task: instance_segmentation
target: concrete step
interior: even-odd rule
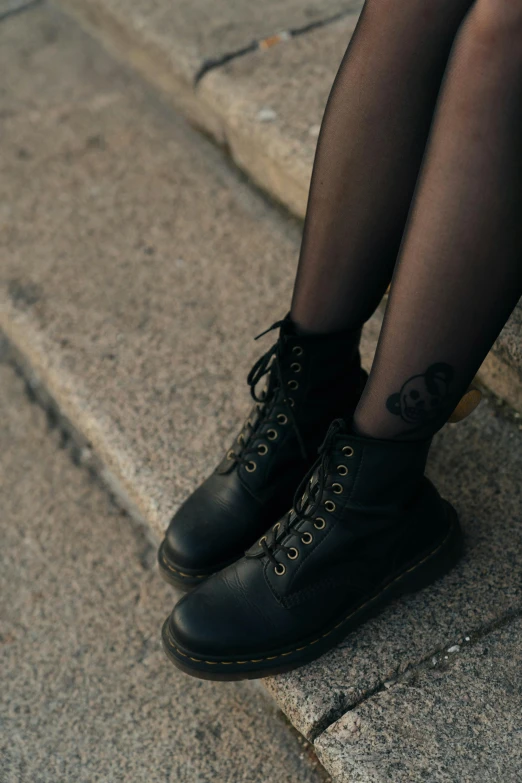
[[[105,491],[71,461],[57,434],[50,438],[45,413],[28,401],[22,380],[0,360],[0,504],[2,508],[0,565],[2,677],[0,769],[1,783],[56,783],[60,781],[119,783],[216,783],[265,783],[272,780],[288,783],[325,783],[325,774],[307,745],[300,741],[263,690],[250,683],[219,685],[190,679],[172,669],[161,648],[157,631],[172,602],[172,593],[155,574],[155,551],[141,529],[112,503]]]
[[[60,6],[72,13],[122,59],[129,63],[172,100],[190,121],[203,128],[228,150],[237,164],[266,191],[300,217],[304,215],[316,141],[325,103],[342,56],[357,22],[363,0],[328,0],[318,5],[306,0],[278,3],[268,0],[255,4],[242,0],[221,3],[218,11],[213,0],[184,0],[173,5],[169,0],[125,0],[59,0]],[[510,405],[522,413],[522,307],[521,302],[481,369],[480,380]]]
[[[283,314],[288,306],[299,241],[299,225],[254,193],[216,148],[198,136],[72,24],[43,5],[0,26],[0,70],[7,75],[2,94],[3,124],[0,163],[0,226],[6,250],[0,271],[0,325],[8,340],[11,359],[26,376],[28,388],[75,439],[77,460],[101,475],[128,510],[159,536],[179,503],[211,471],[249,408],[244,376],[270,338],[257,345],[248,340]],[[300,670],[262,683],[308,740],[318,740],[328,727],[401,673],[430,659],[436,652],[522,612],[522,586],[516,577],[522,565],[520,474],[522,466],[522,432],[495,407],[485,402],[475,415],[458,427],[448,427],[436,440],[429,473],[460,511],[467,538],[467,554],[458,569],[432,588],[395,604],[324,658]],[[370,363],[380,320],[376,316],[367,326],[363,343],[364,362]]]
[[[496,781],[519,783],[522,769],[522,744],[520,716],[522,705],[522,646],[522,622],[520,618],[482,638],[469,638],[435,656],[423,667],[406,675],[396,684],[392,684],[329,727],[315,744],[320,756],[339,783],[410,783],[414,781],[436,781],[440,783],[490,783]]]

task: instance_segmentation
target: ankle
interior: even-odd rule
[[[355,339],[359,340],[361,332],[361,327],[351,328],[339,328],[337,324],[334,328],[330,328],[326,325],[317,325],[305,322],[293,316],[291,312],[287,316],[287,323],[297,336],[312,338],[337,339],[345,339],[351,341]]]
[[[315,328],[295,320],[290,313],[287,317],[287,322],[289,330],[299,337],[310,338],[315,338],[326,341],[330,340],[345,340],[350,343],[359,342],[361,335],[361,328],[337,329],[329,329]]]

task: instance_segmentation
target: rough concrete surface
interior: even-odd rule
[[[505,358],[496,351],[501,345],[505,336],[503,331],[493,350],[489,353],[481,367],[477,377],[486,388],[493,391],[495,395],[518,413],[518,417],[522,418],[522,375],[518,363]],[[506,326],[506,332],[511,330],[511,321]]]
[[[521,338],[522,332],[522,302],[519,302],[496,344],[494,350],[495,354],[506,363],[517,371],[522,386],[522,342]]]
[[[32,7],[39,0],[0,0],[0,21],[14,14],[22,12],[27,8]]]
[[[298,248],[298,227],[282,218],[233,174],[220,154],[143,94],[85,35],[58,16],[39,9],[23,19],[11,20],[0,54],[11,66],[1,163],[1,228],[6,251],[0,272],[0,319],[6,331],[25,353],[62,404],[122,482],[142,514],[160,534],[174,508],[215,463],[225,443],[249,409],[245,377],[254,358],[271,344],[270,337],[257,344],[251,339],[287,311]],[[34,102],[28,97],[33,68],[40,70],[42,83],[36,81]],[[18,58],[22,37],[28,54]]]
[[[155,569],[155,552],[141,530],[111,503],[106,493],[90,480],[87,471],[74,467],[66,450],[60,450],[58,436],[48,434],[44,411],[28,402],[22,382],[9,367],[0,363],[0,492],[2,543],[0,559],[2,697],[0,707],[0,780],[4,783],[96,783],[154,783],[240,783],[318,783],[326,777],[310,750],[301,743],[266,694],[254,684],[214,684],[195,680],[175,671],[160,648],[160,626],[173,603],[173,591],[162,582]]]
[[[236,59],[211,72],[203,78],[198,88],[198,96],[220,117],[229,148],[236,162],[267,190],[301,217],[305,214],[309,183],[319,130],[326,102],[336,73],[359,17],[359,11],[355,10],[341,20],[266,51],[257,51]]]
[[[328,21],[351,10],[361,0],[289,0],[283,4],[275,0],[266,0],[262,3],[253,3],[248,0],[229,0],[217,4],[212,0],[183,0],[174,4],[164,0],[66,0],[58,0],[64,9],[73,14],[99,36],[112,51],[129,62],[170,96],[174,101],[191,119],[219,137],[221,132],[210,110],[194,96],[194,83],[205,70],[255,47],[267,39],[273,43],[274,37],[282,33],[288,35]]]
[[[177,505],[213,467],[248,409],[244,378],[254,358],[271,343],[268,336],[255,345],[248,339],[285,313],[289,301],[299,239],[299,227],[268,205],[230,170],[218,151],[188,131],[122,72],[102,83],[78,63],[96,60],[102,70],[111,67],[97,46],[60,18],[43,10],[24,15],[24,27],[32,23],[35,43],[23,62],[9,53],[9,42],[0,46],[0,57],[12,63],[11,112],[4,122],[0,163],[1,229],[6,249],[0,272],[0,324],[71,421],[84,436],[152,528],[159,534]],[[467,537],[467,553],[462,565],[438,585],[395,605],[323,659],[295,673],[273,679],[266,684],[296,726],[308,736],[313,736],[389,678],[445,646],[521,607],[522,589],[517,575],[522,564],[520,476],[522,467],[521,434],[486,405],[466,423],[446,430],[436,441],[430,471],[442,490],[459,508]],[[17,81],[22,96],[28,92],[32,62],[54,77],[45,100],[30,110],[17,105]],[[378,320],[370,323],[363,348],[366,363],[370,358]]]
[[[64,7],[71,6],[87,16],[101,14],[100,20],[113,18],[121,27],[130,26],[140,35],[140,42],[154,41],[159,46],[169,50],[173,67],[177,65],[192,82],[204,64],[218,62],[224,57],[240,52],[253,43],[285,31],[297,31],[328,20],[352,9],[357,0],[288,0],[282,3],[277,0],[265,0],[261,3],[253,3],[248,0],[230,0],[216,4],[215,0],[179,0],[174,4],[167,0],[82,0],[63,0]]]
[[[522,623],[520,619],[500,630],[495,631],[471,646],[454,647],[388,690],[384,690],[332,725],[315,744],[319,754],[338,783],[410,783],[424,781],[431,783],[520,783],[522,776]]]

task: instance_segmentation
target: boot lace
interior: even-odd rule
[[[282,351],[282,340],[279,339],[270,349],[255,362],[247,377],[251,395],[256,404],[259,415],[255,424],[249,417],[246,421],[238,438],[239,450],[230,449],[226,457],[236,465],[244,465],[248,472],[253,472],[258,465],[251,456],[263,456],[268,453],[268,446],[264,444],[255,445],[254,441],[265,438],[269,440],[275,440],[278,436],[277,430],[269,428],[264,432],[260,432],[260,428],[267,425],[284,424],[288,421],[296,435],[302,457],[306,460],[308,456],[303,437],[299,429],[293,409],[293,399],[287,395],[281,367]],[[285,323],[281,320],[276,322],[255,338],[257,340],[271,331],[280,327]],[[287,414],[276,414],[274,410],[276,401],[285,404]],[[269,374],[267,389],[258,394],[257,388],[262,379]]]
[[[294,506],[280,522],[276,523],[270,532],[259,540],[260,551],[247,553],[246,557],[261,557],[266,556],[274,566],[277,575],[283,576],[287,568],[275,557],[277,552],[284,552],[290,560],[298,559],[299,553],[295,547],[290,547],[282,543],[286,536],[300,524],[304,522],[311,522],[318,531],[327,526],[325,520],[315,515],[322,504],[325,493],[338,487],[343,491],[342,484],[335,482],[328,486],[327,479],[330,471],[331,447],[337,435],[342,431],[346,431],[346,424],[341,418],[331,424],[324,440],[319,449],[319,459],[305,476],[295,493],[294,500]],[[312,538],[310,533],[305,533],[301,540],[305,544],[311,544]],[[345,452],[349,457],[353,454],[353,450]],[[343,471],[340,475],[347,475]]]

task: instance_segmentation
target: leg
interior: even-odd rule
[[[460,32],[449,65],[417,191],[394,278],[388,309],[370,380],[354,418],[357,432],[379,438],[426,438],[444,423],[470,382],[522,293],[522,2],[518,0],[477,0]]]
[[[293,322],[304,331],[327,332],[360,327],[377,306],[391,278],[424,150],[441,81],[455,34],[473,0],[368,0],[339,70],[327,105],[316,156],[291,314]]]

